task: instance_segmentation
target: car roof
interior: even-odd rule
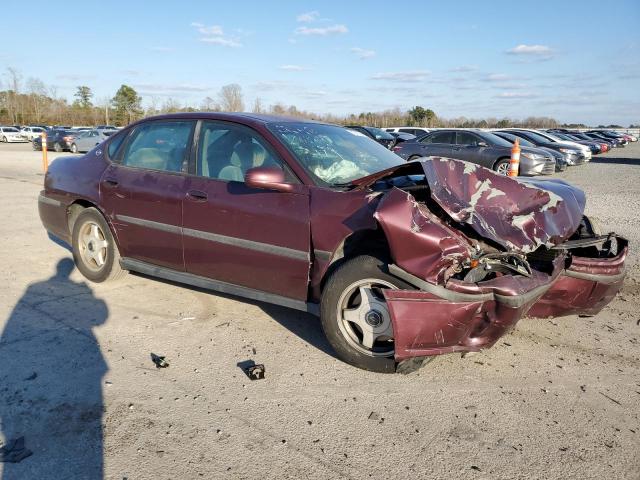
[[[287,116],[239,112],[181,112],[148,117],[145,118],[136,123],[152,120],[177,119],[208,119],[236,121],[245,120],[249,120],[253,122],[266,124],[273,123],[302,123],[327,124],[327,122],[323,122]]]

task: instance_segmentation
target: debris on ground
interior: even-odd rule
[[[251,380],[257,380],[265,378],[265,366],[262,364],[257,364],[252,360],[245,360],[247,361],[238,362],[237,366],[242,369],[247,376]]]
[[[33,372],[31,375],[25,378],[26,381],[31,381],[36,379],[38,375],[36,372]]]
[[[160,356],[153,353],[150,354],[152,360],[156,367],[157,368],[165,368],[169,367],[170,364],[166,361],[166,357],[164,356]]]
[[[25,448],[25,441],[24,437],[20,437],[9,442],[4,446],[0,448],[0,463],[18,463],[24,459],[32,455],[33,452]]]

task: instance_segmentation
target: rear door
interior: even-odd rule
[[[424,156],[432,156],[451,157],[454,140],[455,132],[451,131],[443,131],[431,134],[424,138],[419,142],[420,146],[420,154]]]
[[[212,279],[298,301],[306,301],[308,285],[310,254],[309,193],[307,187],[299,181],[265,138],[253,129],[236,123],[217,121],[203,121],[200,126],[193,172],[189,179],[184,204],[184,255],[187,272]],[[244,184],[244,175],[248,169],[262,166],[283,168],[288,183],[294,184],[293,192],[285,193],[273,190],[251,188]]]
[[[181,271],[184,267],[182,244],[182,203],[186,190],[186,170],[195,121],[185,120],[165,120],[144,122],[136,127],[117,154],[117,160],[108,167],[102,177],[100,186],[101,200],[117,236],[122,256]]]

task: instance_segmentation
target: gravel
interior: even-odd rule
[[[493,348],[474,356],[446,355],[438,358],[419,371],[408,375],[379,375],[355,369],[335,359],[315,317],[283,308],[200,291],[134,275],[117,284],[88,284],[69,264],[70,252],[48,239],[37,215],[37,196],[42,184],[40,154],[26,145],[0,144],[0,256],[4,268],[0,272],[0,446],[22,436],[33,455],[16,464],[0,463],[1,478],[307,478],[622,478],[637,479],[640,468],[640,386],[638,254],[640,223],[640,146],[636,144],[604,155],[556,176],[583,187],[588,197],[587,213],[598,220],[603,231],[613,230],[631,239],[632,249],[624,290],[602,314],[591,318],[525,319]],[[249,360],[266,366],[266,379],[251,382],[237,364]],[[169,368],[155,368],[150,352],[166,357]]]

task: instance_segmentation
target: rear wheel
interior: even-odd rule
[[[103,217],[96,208],[87,208],[78,215],[73,225],[72,240],[72,246],[73,256],[76,266],[87,279],[98,283],[118,279],[125,275],[127,271],[121,268],[119,251],[109,228]]]
[[[414,155],[410,157],[409,156],[408,161],[411,161],[416,160],[422,157],[419,155]]]
[[[498,174],[506,176],[508,175],[509,167],[509,159],[501,159],[494,165],[494,169]]]
[[[393,328],[389,311],[382,292],[386,289],[411,289],[412,287],[387,273],[387,263],[380,259],[370,256],[359,256],[347,261],[334,272],[328,280],[324,288],[321,301],[321,321],[324,333],[340,359],[356,367],[382,373],[395,373]]]
[[[2,142],[7,143],[8,143],[8,140],[6,136],[3,136],[2,138]]]
[[[62,152],[63,150],[62,145],[61,147],[60,143],[56,142],[55,144],[54,142],[54,151],[57,152]]]
[[[76,144],[74,143],[73,143],[70,148],[70,151],[73,153],[78,153],[78,149]]]

